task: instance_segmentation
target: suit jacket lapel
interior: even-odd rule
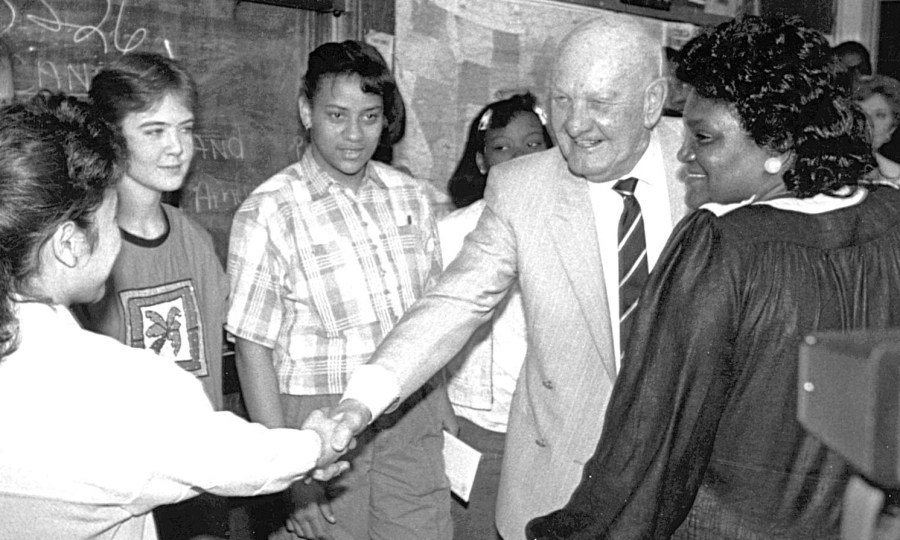
[[[564,172],[556,177],[557,195],[549,226],[556,249],[576,296],[601,360],[611,379],[615,379],[616,371],[607,295],[605,289],[595,223],[587,183],[568,174],[563,161]]]

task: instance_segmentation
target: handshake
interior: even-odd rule
[[[303,423],[302,428],[314,431],[319,435],[322,445],[315,469],[312,474],[312,478],[319,481],[326,481],[348,469],[349,463],[337,460],[356,445],[355,437],[364,430],[372,419],[372,414],[366,406],[354,399],[346,399],[336,406],[329,409],[320,409],[312,412]]]

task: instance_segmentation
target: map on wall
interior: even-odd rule
[[[430,181],[441,202],[446,201],[445,186],[464,148],[467,129],[472,119],[484,105],[516,90],[531,90],[542,104],[546,102],[550,66],[557,42],[574,26],[601,13],[614,17],[634,17],[577,5],[538,0],[397,0],[393,67],[407,106],[407,128],[405,137],[395,150],[395,163],[409,169],[415,176]],[[656,20],[663,28],[660,36],[669,33],[677,27],[683,34],[687,25],[670,25]]]

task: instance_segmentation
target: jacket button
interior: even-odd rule
[[[535,442],[538,446],[543,448],[547,446],[547,444],[546,440],[542,438],[539,438],[535,440]]]
[[[554,387],[554,385],[552,381],[550,380],[543,380],[542,383],[545,388],[549,389],[553,389]]]

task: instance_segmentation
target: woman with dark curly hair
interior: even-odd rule
[[[842,496],[850,471],[847,463],[806,432],[796,418],[798,348],[804,336],[816,331],[900,326],[900,191],[859,187],[858,182],[874,167],[865,116],[839,84],[826,39],[795,20],[769,20],[747,17],[721,25],[687,43],[676,75],[691,87],[684,111],[685,138],[679,153],[687,179],[710,200],[676,227],[643,292],[596,452],[585,467],[582,481],[565,508],[529,523],[529,538],[839,538]]]

